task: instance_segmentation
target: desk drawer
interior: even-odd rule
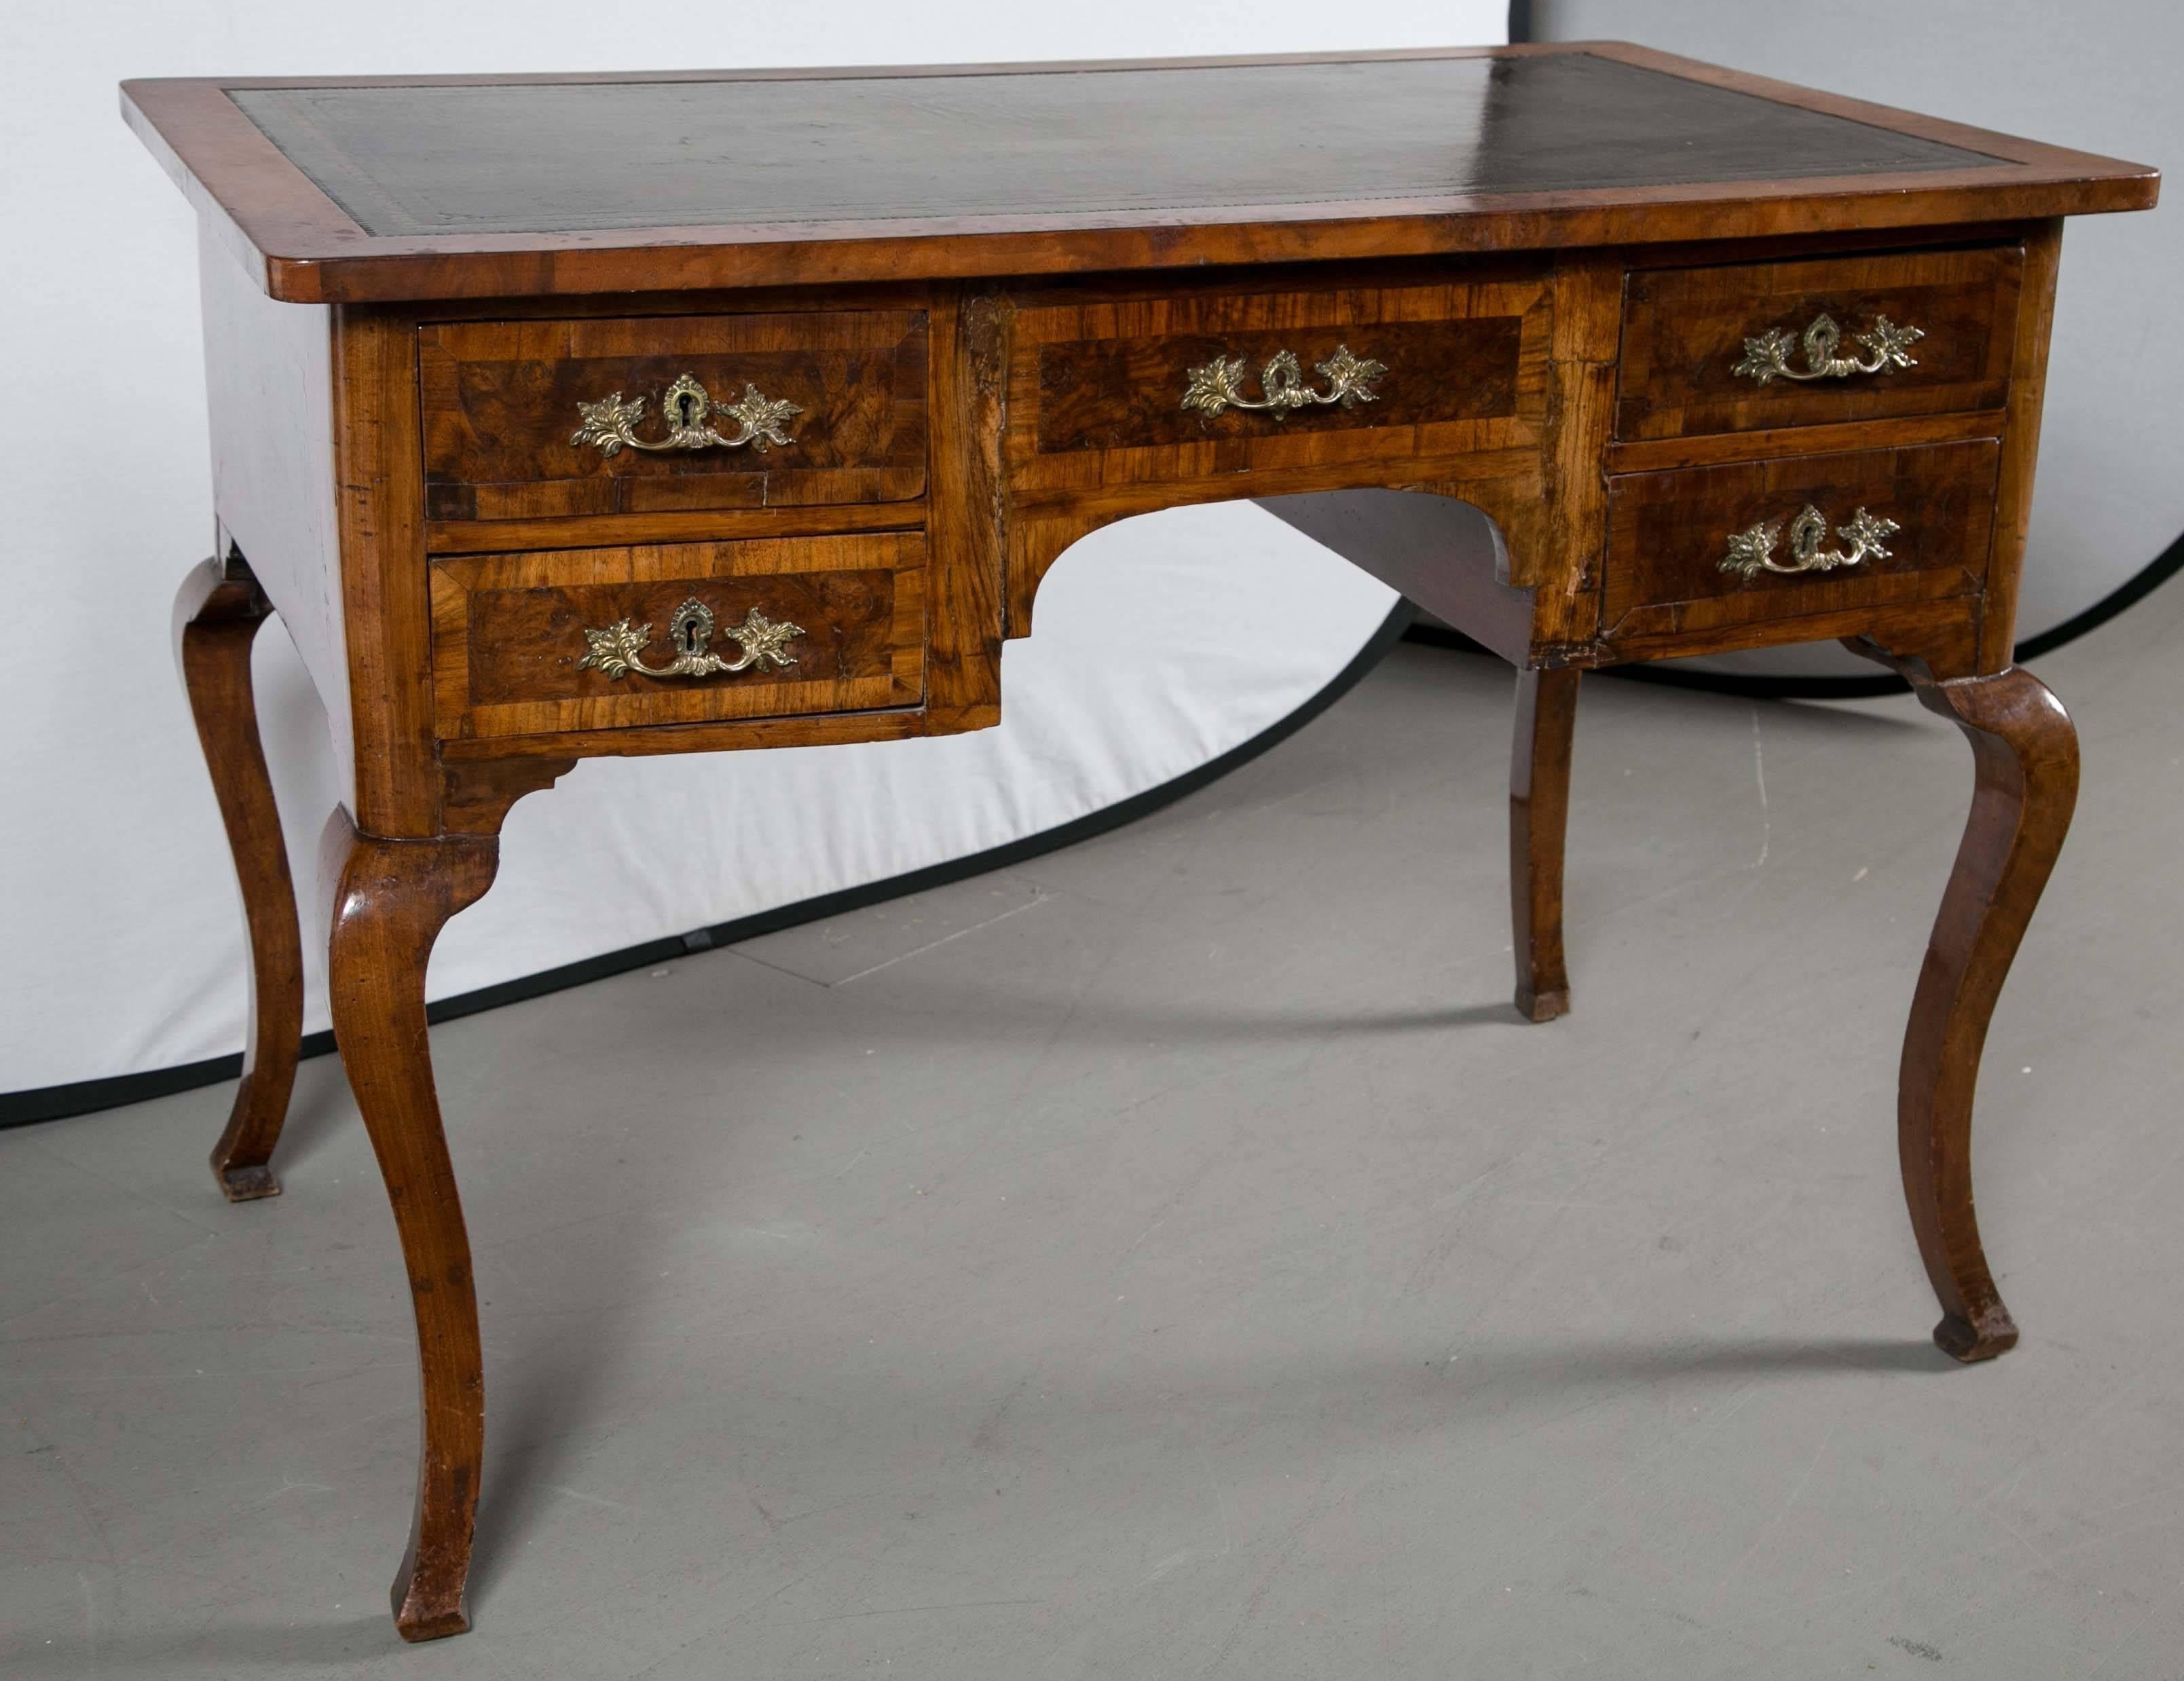
[[[2013,247],[1635,272],[1627,281],[1616,431],[1622,440],[1658,439],[1908,415],[2000,409],[2006,397],[2024,250]]]
[[[1624,476],[1609,479],[1609,526],[1602,619],[1608,637],[1679,633],[1847,609],[1898,604],[1975,593],[1982,587],[1990,548],[2000,444],[1992,439]]]
[[[1542,419],[1550,311],[1546,283],[1535,276],[1427,284],[1357,284],[1321,290],[1238,292],[1185,288],[1156,298],[1088,298],[1020,305],[1014,318],[1009,395],[1009,453],[1019,488],[1072,488],[1429,456],[1532,443]]]
[[[441,738],[487,737],[740,718],[863,710],[915,704],[922,699],[924,637],[924,538],[916,532],[450,557],[432,564],[436,726]]]
[[[927,331],[920,311],[865,311],[437,324],[420,329],[427,516],[443,520],[493,520],[899,501],[923,493],[926,449]]]

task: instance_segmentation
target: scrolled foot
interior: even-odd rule
[[[282,1188],[268,1165],[225,1166],[221,1150],[216,1148],[209,1160],[216,1182],[227,1201],[238,1203],[281,1195]]]
[[[435,1590],[415,1572],[410,1561],[405,1560],[402,1573],[397,1578],[389,1597],[398,1635],[407,1643],[421,1643],[466,1633],[471,1628],[459,1584],[451,1595],[444,1589]]]
[[[1518,1012],[1535,1023],[1548,1021],[1570,1013],[1570,997],[1567,988],[1535,993],[1528,987],[1520,985],[1515,994],[1515,1005]]]
[[[1946,1315],[1933,1330],[1934,1341],[1942,1350],[1962,1363],[1971,1364],[1992,1359],[2016,1345],[2020,1333],[2005,1308],[1997,1300],[1976,1324],[1953,1314]]]

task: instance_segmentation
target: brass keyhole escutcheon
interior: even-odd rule
[[[685,602],[670,625],[670,639],[678,656],[686,661],[704,654],[713,632],[715,622],[714,615],[701,603],[693,599]]]

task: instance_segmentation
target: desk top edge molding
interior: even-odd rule
[[[1478,253],[1823,233],[1839,227],[1930,227],[2150,208],[2159,195],[2158,170],[1719,68],[1624,42],[1578,42],[1487,48],[1029,64],[490,76],[158,79],[123,83],[122,114],[261,290],[285,303],[357,303],[996,278],[1217,265]],[[1531,58],[1580,53],[1996,160],[1960,167],[1871,170],[1832,176],[1732,179],[1605,187],[1080,210],[493,232],[371,234],[342,209],[244,113],[228,90],[571,86],[821,81],[881,82],[925,76],[993,76],[1417,64],[1434,60]]]

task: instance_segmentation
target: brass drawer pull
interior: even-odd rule
[[[661,407],[669,428],[666,437],[653,442],[638,437],[633,428],[644,417],[646,402],[643,395],[625,403],[619,390],[594,403],[577,402],[582,423],[570,441],[575,447],[596,446],[610,459],[625,446],[645,451],[699,450],[716,447],[732,449],[748,446],[762,454],[771,444],[790,445],[794,437],[780,429],[784,422],[803,412],[796,404],[765,398],[754,385],[746,383],[742,398],[733,404],[715,404],[703,384],[689,373],[678,376],[665,393]],[[711,426],[709,416],[718,415],[735,420],[738,430],[726,437]]]
[[[801,626],[770,621],[755,606],[741,623],[724,633],[741,646],[741,655],[733,662],[706,650],[716,621],[711,610],[694,597],[682,602],[669,624],[669,636],[676,657],[664,667],[648,666],[642,658],[653,631],[650,623],[635,626],[627,618],[604,628],[585,628],[588,651],[577,663],[577,669],[596,668],[610,680],[633,673],[654,678],[698,676],[738,672],[752,667],[785,670],[799,663],[781,650],[788,640],[804,635]]]
[[[1381,362],[1354,356],[1344,344],[1315,367],[1330,383],[1324,394],[1306,385],[1298,358],[1288,349],[1279,351],[1265,364],[1259,376],[1262,397],[1246,398],[1240,387],[1247,369],[1246,358],[1219,358],[1187,371],[1187,387],[1180,405],[1185,410],[1201,410],[1210,420],[1229,408],[1270,411],[1280,420],[1295,409],[1312,405],[1339,405],[1346,409],[1377,398],[1371,387],[1389,371]]]
[[[1831,318],[1823,312],[1802,335],[1806,368],[1799,370],[1790,367],[1787,358],[1798,343],[1797,337],[1786,329],[1774,329],[1744,340],[1744,356],[1731,370],[1736,376],[1748,376],[1763,387],[1776,378],[1803,381],[1882,373],[1917,365],[1906,348],[1926,335],[1917,326],[1897,326],[1884,315],[1875,317],[1872,327],[1852,337],[1869,353],[1868,360],[1836,355],[1841,332]]]
[[[1748,580],[1762,571],[1780,574],[1830,571],[1840,566],[1855,565],[1866,558],[1891,558],[1882,542],[1902,528],[1897,522],[1858,506],[1848,524],[1836,532],[1850,547],[1846,550],[1825,550],[1820,546],[1830,532],[1827,520],[1815,506],[1808,504],[1789,524],[1790,562],[1780,564],[1772,556],[1783,529],[1782,520],[1764,521],[1728,537],[1729,554],[1719,565],[1722,571],[1736,571]]]

